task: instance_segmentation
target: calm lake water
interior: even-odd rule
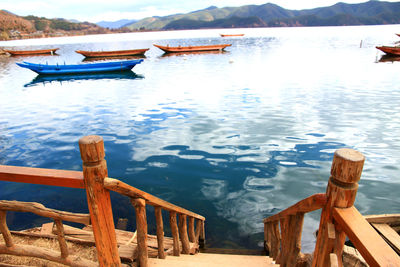
[[[0,164],[74,170],[82,170],[78,144],[79,137],[94,134],[104,137],[109,175],[170,202],[205,216],[207,244],[213,247],[260,248],[263,241],[263,218],[274,214],[302,199],[316,193],[325,192],[334,151],[346,146],[362,152],[366,158],[356,204],[362,214],[400,213],[400,116],[400,62],[379,62],[382,54],[374,46],[389,45],[400,40],[395,34],[400,32],[400,25],[386,26],[241,29],[135,33],[0,42],[0,46],[22,49],[28,48],[59,47],[59,56],[0,57]],[[131,76],[86,77],[46,80],[37,79],[35,74],[14,64],[23,60],[38,63],[82,63],[83,57],[74,50],[114,50],[150,47],[143,63],[136,66]],[[51,208],[77,212],[87,212],[86,196],[83,190],[4,182],[0,182],[0,199],[40,202]],[[190,45],[232,43],[225,53],[213,53],[165,56],[153,44]],[[129,218],[129,230],[135,229],[134,211],[127,198],[112,193],[114,218]],[[314,242],[313,232],[318,228],[319,213],[315,212],[305,218],[303,245],[305,250],[312,251]],[[19,213],[8,216],[11,229],[39,226],[45,220],[32,215]],[[148,208],[149,232],[155,234],[153,208]],[[245,37],[221,38],[219,33],[245,33]]]

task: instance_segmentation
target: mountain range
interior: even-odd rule
[[[156,16],[143,19],[124,26],[132,30],[167,30],[190,29],[213,28],[257,27],[307,26],[333,26],[356,25],[400,24],[400,2],[368,1],[368,2],[357,4],[348,4],[339,2],[333,6],[302,10],[293,10],[285,9],[277,5],[269,3],[261,5],[248,5],[237,7],[228,7],[218,8],[214,6],[185,14],[178,14],[161,17]]]
[[[218,28],[275,27],[318,26],[370,25],[391,24],[400,24],[400,2],[371,1],[355,4],[338,3],[332,6],[301,10],[293,10],[285,9],[277,5],[269,3],[261,5],[248,5],[237,7],[227,7],[219,8],[214,6],[184,14],[178,14],[160,17],[155,16],[135,21],[123,19],[113,22],[102,21],[96,24],[85,22],[78,22],[60,18],[54,19],[32,16],[19,16],[5,10],[0,10],[0,40],[54,36],[75,35],[121,32],[138,31],[195,29]]]

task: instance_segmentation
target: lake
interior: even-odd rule
[[[283,28],[233,29],[136,33],[38,39],[0,42],[0,46],[21,49],[60,48],[57,56],[0,57],[0,164],[72,170],[82,170],[78,142],[82,136],[96,134],[104,138],[109,175],[172,203],[205,216],[207,245],[211,247],[243,248],[260,249],[263,243],[263,218],[274,214],[315,193],[325,192],[334,150],[345,147],[356,149],[367,156],[355,205],[362,214],[400,213],[400,182],[399,177],[400,155],[400,62],[392,61],[380,62],[382,54],[374,46],[392,44],[400,39],[394,34],[399,32],[399,25],[382,26]],[[149,48],[143,63],[134,67],[132,76],[117,76],[38,79],[36,74],[15,64],[24,60],[37,63],[80,64],[85,59],[74,50],[115,50]],[[5,182],[0,182],[0,199],[40,202],[50,208],[76,212],[87,212],[86,196],[83,190]],[[176,46],[212,44],[231,43],[224,53],[187,54],[166,56],[152,44]],[[114,218],[129,218],[128,230],[135,229],[134,210],[127,198],[112,193]],[[318,211],[305,216],[303,244],[304,251],[312,251],[315,240],[313,234],[319,223]],[[12,213],[7,217],[11,229],[19,229],[41,225],[45,220],[30,214]],[[148,208],[149,233],[155,234],[153,208]],[[220,38],[219,33],[245,33],[244,37]]]

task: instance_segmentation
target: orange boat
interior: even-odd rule
[[[400,46],[376,46],[376,48],[380,50],[389,55],[395,55],[399,56],[400,54]]]
[[[164,46],[153,44],[156,47],[162,50],[166,53],[186,52],[191,52],[210,51],[221,51],[227,47],[232,45],[230,44],[211,45],[199,46],[180,46],[176,47]]]
[[[244,34],[220,34],[221,37],[231,37],[240,36],[244,36]]]
[[[112,57],[127,56],[140,55],[144,55],[145,52],[149,50],[148,48],[146,49],[124,50],[106,51],[87,51],[77,50],[74,52],[81,54],[86,57]]]
[[[33,50],[10,50],[4,49],[4,51],[14,56],[15,55],[30,55],[47,54],[51,54],[51,55],[55,54],[56,50],[58,50],[58,48],[54,48],[56,49],[51,49]]]

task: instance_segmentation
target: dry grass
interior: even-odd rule
[[[11,264],[16,265],[35,266],[46,267],[61,266],[65,266],[65,265],[37,258],[6,255],[2,254],[0,257],[0,264]],[[55,251],[60,251],[59,246],[58,240],[56,239],[40,238],[12,235],[14,244],[29,245],[51,249]],[[94,246],[89,246],[81,245],[67,241],[68,249],[70,255],[78,256],[85,259],[93,261],[97,261],[97,257],[96,250]],[[4,240],[1,234],[0,244],[4,244]]]

